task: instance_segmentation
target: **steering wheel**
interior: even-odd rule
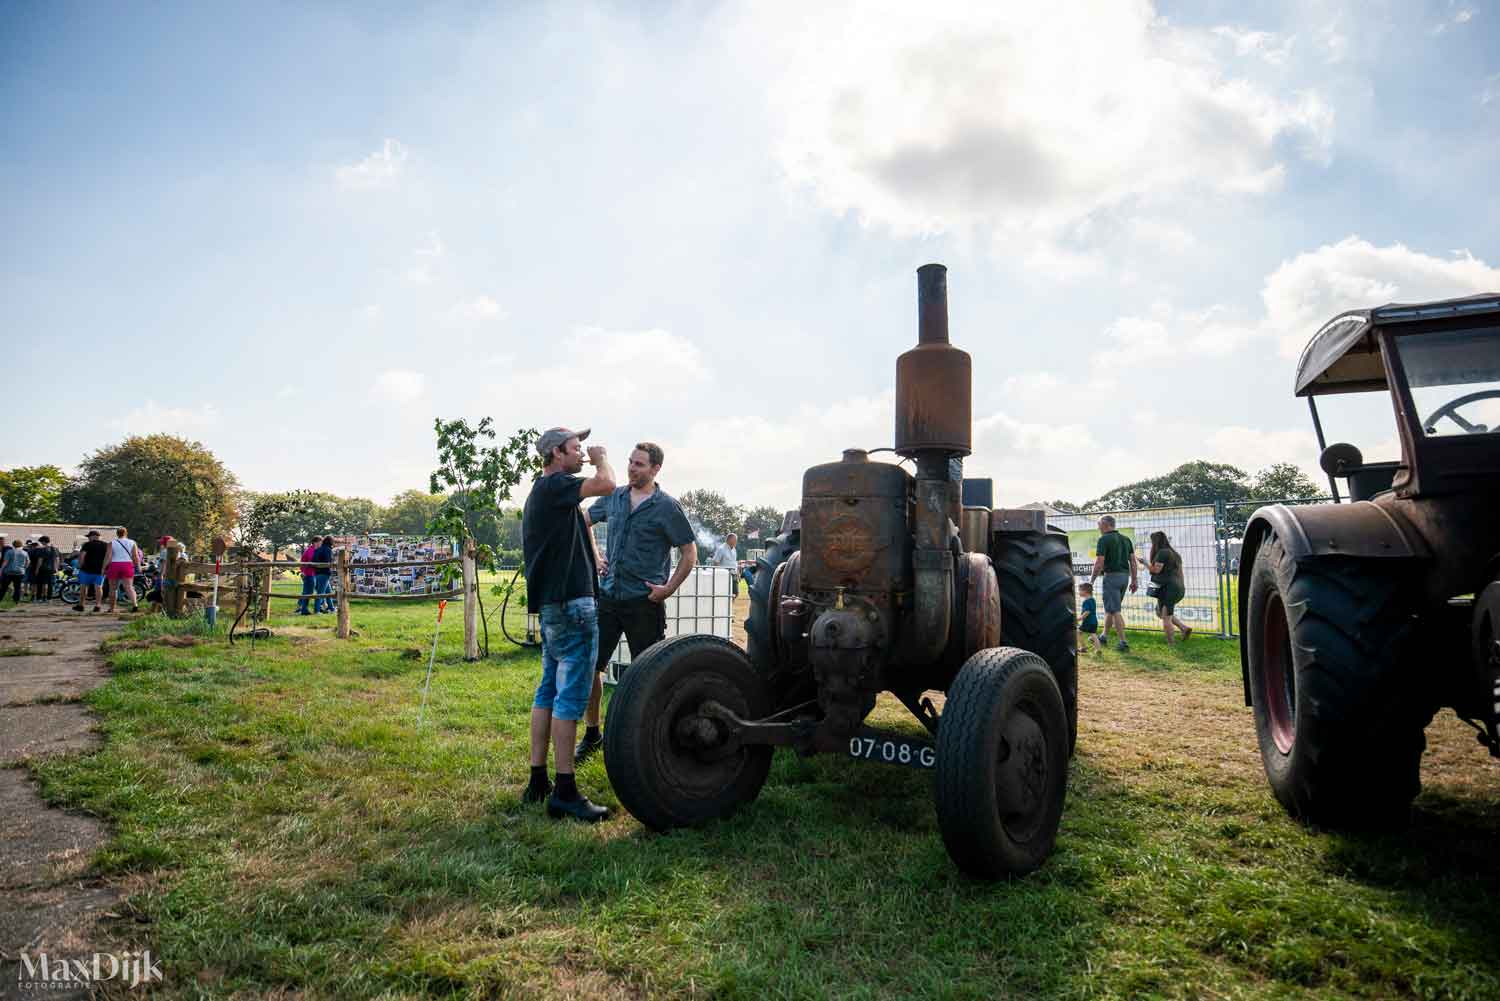
[[[1434,427],[1438,421],[1445,417],[1449,418],[1467,433],[1486,433],[1491,429],[1486,425],[1469,422],[1457,414],[1456,410],[1471,403],[1486,399],[1500,398],[1500,389],[1488,389],[1465,395],[1450,401],[1437,409],[1421,423],[1427,434],[1436,434]]]

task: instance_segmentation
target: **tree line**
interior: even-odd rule
[[[321,491],[257,492],[243,489],[236,477],[203,445],[171,434],[133,436],[88,455],[71,477],[52,464],[0,470],[1,518],[7,522],[124,525],[141,540],[168,534],[183,540],[193,552],[203,552],[213,537],[229,537],[243,549],[305,541],[313,534],[356,535],[379,531],[403,535],[426,534],[444,506],[455,499],[454,492],[433,494],[419,489],[404,490],[384,505],[365,497],[344,497]],[[498,508],[472,519],[474,538],[504,557],[521,549],[519,508]]]
[[[200,553],[215,536],[231,537],[240,549],[299,542],[314,534],[357,535],[375,531],[412,536],[433,531],[472,537],[496,562],[511,563],[521,559],[520,508],[503,506],[512,488],[538,471],[529,446],[536,431],[522,428],[501,445],[486,444],[496,438],[488,417],[473,427],[462,421],[436,421],[440,463],[426,491],[409,488],[384,505],[364,497],[344,497],[321,491],[254,492],[243,489],[234,475],[202,444],[169,434],[133,436],[88,455],[70,478],[56,464],[0,470],[0,497],[7,522],[125,525],[140,539],[172,534]],[[1252,475],[1233,465],[1194,460],[1162,475],[1124,484],[1082,504],[1053,499],[1049,506],[1073,514],[1228,502],[1231,521],[1242,522],[1256,503],[1321,496],[1323,489],[1290,463],[1274,463]],[[779,533],[784,511],[773,506],[735,506],[720,492],[698,488],[678,497],[703,542],[720,542],[730,532],[737,532],[742,552],[754,539],[766,540]]]

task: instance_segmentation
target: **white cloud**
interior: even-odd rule
[[[1450,18],[1435,25],[1431,30],[1433,35],[1439,35],[1445,32],[1450,26],[1460,26],[1468,23],[1473,19],[1477,12],[1475,8],[1464,6],[1457,9]]]
[[[1479,96],[1479,100],[1482,105],[1488,105],[1500,99],[1500,74],[1496,74],[1487,78]]]
[[[1081,274],[1075,252],[1059,252],[1063,235],[1089,217],[1149,198],[1159,204],[1174,197],[1217,192],[1261,194],[1279,187],[1285,173],[1278,144],[1290,138],[1311,160],[1327,162],[1334,112],[1317,93],[1277,92],[1233,74],[1219,54],[1223,40],[1210,32],[1179,29],[1158,16],[1148,2],[1103,1],[1068,5],[831,3],[792,9],[757,3],[739,29],[743,42],[767,61],[769,103],[782,128],[778,154],[787,178],[811,191],[829,209],[910,234],[976,226],[997,233],[998,248],[1065,259]],[[1291,43],[1245,30],[1233,42],[1275,54]]]
[[[1268,63],[1279,66],[1285,64],[1296,40],[1296,36],[1283,37],[1272,32],[1244,29],[1231,26],[1219,26],[1212,29],[1213,34],[1228,41],[1233,45],[1237,56],[1255,55]]]
[[[481,295],[470,301],[457,304],[449,309],[448,314],[451,319],[481,321],[502,319],[506,314],[497,301],[486,295]]]
[[[1264,326],[1270,334],[1278,338],[1284,355],[1295,357],[1319,326],[1346,309],[1365,308],[1393,301],[1422,301],[1500,290],[1500,268],[1492,267],[1463,250],[1444,258],[1421,253],[1399,243],[1378,247],[1354,235],[1284,262],[1266,278],[1261,294],[1265,310]]]
[[[408,155],[405,147],[398,141],[387,138],[380,149],[356,163],[338,166],[334,172],[336,180],[340,187],[351,190],[373,190],[393,187],[397,183]]]
[[[408,282],[418,285],[429,285],[432,281],[432,276],[430,270],[424,266],[414,266],[407,269],[404,276]]]
[[[428,234],[425,242],[412,252],[418,256],[433,258],[442,257],[446,251],[445,246],[437,233],[433,231]]]
[[[206,403],[196,407],[173,407],[160,405],[153,399],[148,399],[144,404],[132,410],[122,417],[110,419],[111,426],[127,434],[141,434],[166,433],[193,436],[207,429],[217,427],[221,422],[221,414],[213,403]]]
[[[373,321],[379,319],[382,312],[381,307],[377,304],[368,304],[360,309],[360,314],[366,321]]]
[[[381,373],[375,380],[373,388],[376,395],[391,401],[404,403],[413,401],[422,396],[425,390],[425,376],[419,372],[408,370],[388,370]]]

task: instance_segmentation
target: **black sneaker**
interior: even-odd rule
[[[76,612],[84,612],[84,606],[80,603],[71,606],[71,609]]]
[[[596,736],[590,736],[586,731],[584,736],[575,747],[575,764],[581,764],[602,747],[602,732]]]
[[[547,800],[547,811],[549,818],[560,819],[567,815],[587,823],[596,823],[609,818],[609,809],[596,805],[582,795],[576,800],[566,801],[558,799],[555,794]]]
[[[526,804],[540,803],[549,800],[554,787],[550,781],[546,781],[541,785],[528,784],[521,798],[522,802]]]

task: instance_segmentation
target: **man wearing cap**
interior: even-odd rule
[[[97,530],[91,530],[86,533],[86,540],[79,550],[79,571],[78,578],[80,585],[78,602],[72,607],[74,611],[82,612],[84,597],[92,595],[94,602],[92,611],[99,612],[105,581],[105,571],[110,545],[102,540]]]
[[[557,427],[542,433],[535,446],[545,465],[542,474],[533,483],[523,510],[522,528],[528,611],[539,615],[543,641],[542,674],[534,699],[530,725],[530,779],[522,801],[546,803],[549,817],[570,816],[589,823],[605,819],[609,813],[580,794],[575,783],[574,745],[578,723],[588,704],[598,646],[598,614],[594,588],[597,574],[594,547],[580,503],[584,498],[608,496],[615,488],[614,474],[602,446],[590,446],[586,453],[596,472],[589,479],[578,475],[585,461],[581,443],[591,431]],[[548,739],[556,749],[556,787],[547,780]]]
[[[584,735],[574,755],[581,762],[603,745],[599,719],[603,676],[623,632],[633,661],[665,636],[665,600],[675,592],[696,564],[695,535],[678,501],[662,490],[656,482],[665,454],[656,443],[644,442],[636,444],[627,464],[627,482],[588,508],[589,524],[607,523],[610,527],[598,602],[599,643]],[[677,546],[680,560],[674,573],[671,568],[670,549]]]

